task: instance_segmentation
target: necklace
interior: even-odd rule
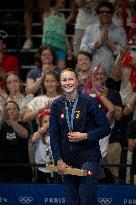
[[[75,99],[71,100],[66,97],[67,102],[71,104],[72,103],[74,102],[77,96],[78,95],[76,95],[71,98],[75,97],[73,98]]]
[[[66,97],[66,99],[70,105],[75,101],[75,99],[73,100],[68,100]]]

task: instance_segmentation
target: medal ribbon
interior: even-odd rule
[[[76,98],[72,107],[72,110],[71,115],[69,115],[68,108],[67,100],[65,100],[65,104],[66,114],[67,126],[68,124],[69,131],[73,131],[73,125],[74,117],[75,113],[78,100],[78,95],[77,93]]]

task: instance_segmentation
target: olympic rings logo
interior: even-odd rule
[[[102,205],[110,205],[112,202],[112,198],[98,198],[98,202]]]
[[[30,204],[33,200],[34,199],[30,196],[21,196],[18,198],[20,203],[25,204]]]

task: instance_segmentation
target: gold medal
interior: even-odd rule
[[[76,110],[76,119],[80,118],[80,111],[78,110]]]

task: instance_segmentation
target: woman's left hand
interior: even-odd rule
[[[84,140],[88,139],[87,138],[87,133],[75,132],[69,132],[68,135],[69,141],[72,142],[78,142]]]

